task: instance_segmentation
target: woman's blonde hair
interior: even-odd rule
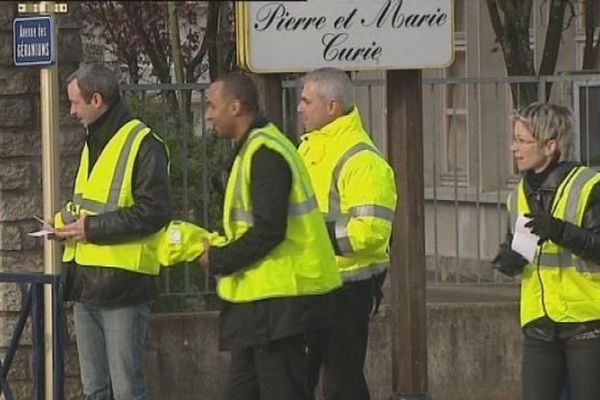
[[[572,159],[575,136],[575,125],[573,112],[569,108],[555,104],[535,102],[514,112],[511,117],[513,128],[517,121],[523,123],[541,148],[548,140],[555,140],[557,144],[559,161],[564,161]]]

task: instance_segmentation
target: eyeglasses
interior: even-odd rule
[[[527,145],[539,143],[535,140],[526,140],[521,138],[515,137],[514,136],[512,140],[513,144],[515,144],[520,146],[523,145]]]

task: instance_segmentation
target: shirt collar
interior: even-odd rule
[[[357,108],[355,105],[348,113],[340,116],[319,129],[309,132],[308,132],[301,136],[301,140],[304,140],[310,136],[335,136],[346,131],[355,131],[362,130],[363,125]]]

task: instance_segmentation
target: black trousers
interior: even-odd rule
[[[600,400],[600,337],[585,339],[571,339],[547,341],[525,336],[524,343],[522,372],[523,400],[560,400],[566,380],[568,381],[572,400]]]
[[[274,341],[266,345],[232,350],[230,368],[223,395],[223,400],[310,400],[311,396],[308,387],[307,373],[308,369],[308,361],[306,335],[302,334]]]
[[[346,283],[336,294],[336,310],[331,328],[313,332],[309,336],[309,351],[310,367],[309,378],[312,396],[318,383],[321,367],[323,367],[323,390],[326,400],[370,400],[368,388],[363,371],[367,347],[368,335],[368,325],[373,303],[373,281],[369,280],[358,282]]]

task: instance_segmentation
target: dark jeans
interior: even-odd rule
[[[274,341],[266,345],[232,350],[229,372],[222,400],[309,400],[311,396],[308,390],[307,380],[308,363],[306,339],[306,335],[298,335]]]
[[[336,310],[331,328],[313,332],[309,337],[309,350],[310,368],[309,377],[313,395],[318,382],[321,366],[323,366],[323,386],[325,398],[329,400],[370,400],[369,393],[363,370],[367,347],[369,318],[373,305],[373,282],[369,280],[360,282],[346,283],[336,294]]]
[[[568,378],[571,397],[576,400],[600,400],[600,337],[546,341],[525,336],[524,344],[522,374],[523,390],[523,400],[559,400],[563,391],[563,386]]]

